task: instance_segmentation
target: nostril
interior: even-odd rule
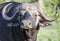
[[[20,24],[25,25],[23,23]]]
[[[37,15],[34,16],[37,17]]]
[[[31,23],[28,24],[31,25]]]

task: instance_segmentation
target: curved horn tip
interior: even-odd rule
[[[5,14],[6,12],[6,8],[12,4],[13,3],[10,3],[8,4],[4,7],[3,6],[2,12],[2,16],[4,19],[9,21],[10,20],[12,19],[10,18]]]

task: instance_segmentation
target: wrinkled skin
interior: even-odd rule
[[[2,14],[3,19],[5,19],[5,21],[8,21],[7,25],[9,23],[13,23],[14,24],[16,23],[16,20],[19,25],[18,25],[19,27],[16,27],[19,28],[20,27],[21,29],[20,30],[23,30],[21,31],[22,33],[23,38],[27,38],[24,41],[36,41],[37,35],[40,26],[49,26],[51,21],[52,22],[53,20],[50,20],[44,14],[42,9],[38,7],[38,4],[34,4],[33,2],[32,4],[28,4],[28,3],[23,3],[24,4],[16,3],[16,4],[14,2],[11,2],[11,3],[7,3],[7,5],[4,6],[4,7],[2,6],[2,11],[3,13]],[[12,32],[17,35],[17,38],[20,33],[17,31],[16,33],[14,33],[14,31]],[[6,15],[6,13],[8,13],[8,15],[7,16],[9,17],[8,20],[6,16],[4,17],[3,14]],[[11,16],[10,15],[12,14],[14,14],[12,15],[13,17],[11,18]],[[18,6],[17,4],[19,4]],[[13,15],[15,15],[14,17]],[[9,18],[11,18],[10,20]],[[18,28],[17,30],[19,30]],[[15,6],[17,6],[15,7]],[[4,11],[4,10],[6,10]],[[10,13],[12,13],[10,14]],[[5,4],[5,3],[4,4]],[[12,4],[11,3],[12,3]],[[11,7],[12,6],[12,7]],[[9,15],[9,16],[8,16]],[[9,16],[10,16],[10,17]],[[12,20],[13,20],[13,21]],[[12,22],[11,22],[12,21]],[[11,24],[10,24],[11,25]],[[13,26],[13,25],[12,26]],[[16,29],[16,28],[15,28]],[[18,32],[18,33],[17,32]],[[19,33],[19,34],[18,34]]]
[[[47,26],[51,25],[51,21],[52,22],[58,18],[58,16],[55,17],[57,18],[52,19],[48,18],[43,11],[43,9],[38,6],[40,5],[36,4],[33,4],[35,3],[30,4],[26,3],[27,4],[23,4],[22,8],[26,10],[28,12],[23,14],[24,19],[22,19],[22,26],[24,29],[28,29],[28,31],[26,31],[27,35],[31,38],[27,40],[30,41],[36,41],[37,35],[39,28],[39,27],[43,26]],[[26,17],[25,15],[26,13]]]
[[[45,20],[39,16],[39,13],[37,9],[36,5],[32,4],[27,4],[28,5],[26,6],[26,4],[25,5],[24,4],[22,8],[26,10],[28,12],[26,13],[25,13],[21,16],[23,17],[22,22],[22,28],[27,29],[29,30],[27,31],[26,32],[27,36],[28,34],[29,39],[26,41],[36,41],[37,37],[37,34],[40,26],[46,26],[50,25],[50,22],[46,21],[42,21]],[[25,7],[25,6],[27,7],[26,8]],[[34,5],[34,6],[33,7],[33,5]],[[37,25],[36,26],[36,24],[37,24]]]
[[[3,18],[3,16],[0,16],[1,19],[0,21],[3,22],[3,24],[0,23],[1,25],[0,26],[1,29],[3,27],[4,31],[6,31],[6,33],[3,32],[1,32],[2,35],[0,35],[1,36],[0,39],[3,41],[5,40],[6,41],[6,38],[4,38],[4,34],[8,36],[5,36],[8,37],[8,40],[7,41],[10,41],[10,40],[13,41],[14,40],[14,41],[35,41],[36,38],[33,37],[36,37],[36,35],[34,35],[35,34],[35,30],[34,30],[36,27],[35,27],[35,21],[36,21],[36,18],[35,15],[33,16],[27,12],[25,12],[25,14],[24,15],[20,12],[16,14],[20,14],[20,17],[18,16],[19,18],[16,18],[14,17],[15,20],[12,21],[11,20],[7,20]],[[2,13],[1,12],[8,13],[8,16],[12,17],[10,16],[10,13],[9,12],[10,12],[10,10],[13,11],[11,12],[12,14],[17,12],[14,12],[15,9],[13,9],[11,8],[9,9],[9,7],[14,5],[9,5],[8,8],[6,7],[5,12],[4,11],[2,11],[2,9],[4,10],[5,6],[7,6],[9,3],[6,3],[6,5],[5,5],[5,3],[4,4],[1,4],[2,7],[1,7],[1,12],[0,13],[2,15]],[[20,21],[21,24],[17,26],[13,26],[12,24],[16,24],[16,22],[17,20],[22,19]],[[24,25],[24,22],[29,21],[27,22],[27,27]],[[7,29],[11,30],[11,32],[9,32]],[[32,34],[32,37],[33,39],[30,39],[31,38],[31,36],[30,36]],[[21,27],[22,25],[23,24],[24,27]],[[12,34],[12,39],[10,35]],[[31,26],[31,27],[28,27],[28,25]],[[15,4],[14,1],[13,4]],[[19,29],[19,26],[21,29]],[[3,31],[2,29],[0,30]],[[2,5],[4,5],[4,7]],[[10,33],[9,35],[8,33]],[[1,26],[4,25],[4,26]],[[4,20],[2,21],[2,20]],[[7,25],[5,26],[5,25]],[[7,28],[7,27],[9,27]],[[32,27],[34,27],[32,28]],[[24,29],[22,30],[22,29]],[[17,32],[19,32],[17,33]],[[2,39],[1,38],[2,37]],[[19,39],[19,38],[21,38]],[[15,7],[14,7],[15,8]],[[3,19],[2,18],[3,18]],[[30,22],[30,23],[29,22]],[[30,24],[30,25],[29,24]],[[12,26],[11,25],[12,25]],[[16,28],[17,27],[17,28]],[[5,29],[4,28],[5,28]],[[4,34],[3,33],[4,33]],[[33,33],[33,34],[32,34]],[[30,34],[30,35],[29,34]],[[34,35],[34,36],[33,35]],[[4,39],[4,40],[3,40]],[[21,40],[22,39],[22,40]]]

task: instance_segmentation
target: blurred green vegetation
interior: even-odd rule
[[[50,16],[53,16],[55,14],[56,11],[55,8],[57,4],[59,6],[58,13],[59,15],[58,19],[56,21],[52,22],[52,25],[47,27],[41,27],[37,36],[39,36],[37,37],[37,41],[60,41],[60,3],[59,2],[60,2],[60,0],[44,0],[44,5],[43,7],[45,12],[47,14],[47,16],[49,16],[49,18],[52,18],[52,17],[50,17]],[[53,3],[51,4],[51,3]],[[53,5],[52,5],[53,4]]]
[[[59,6],[58,14],[59,14],[59,16],[58,19],[56,21],[52,22],[52,25],[51,26],[43,27],[41,27],[37,36],[37,41],[60,41],[60,0],[44,0],[44,5],[43,5],[44,10],[48,17],[53,16],[55,14],[56,11],[55,11],[55,8],[57,4]],[[36,2],[37,0],[12,0],[17,2]],[[5,2],[5,0],[0,0],[0,3],[2,3]],[[51,4],[51,3],[53,3]],[[52,5],[53,4],[53,5]]]

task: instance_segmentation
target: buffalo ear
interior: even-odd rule
[[[41,22],[39,22],[39,26],[41,27],[50,26],[51,24],[51,22],[45,21]]]

